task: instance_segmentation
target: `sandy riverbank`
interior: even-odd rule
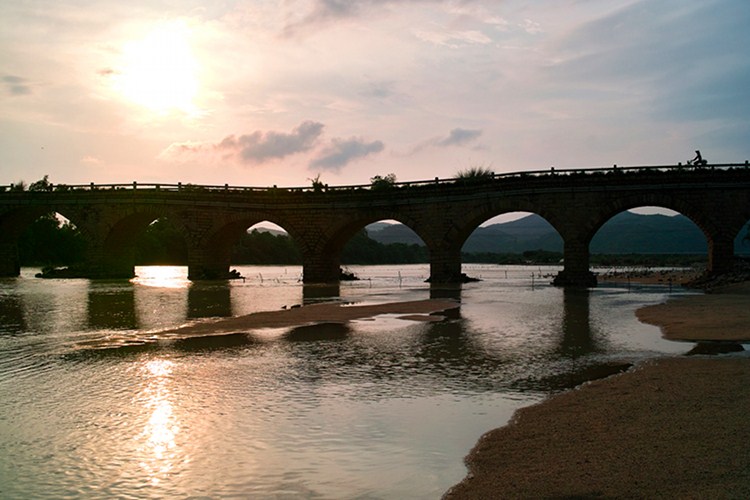
[[[659,304],[642,308],[637,311],[637,316],[640,321],[661,327],[664,337],[668,339],[694,341],[706,340],[727,341],[750,341],[750,282],[725,287],[717,293],[696,296],[670,300],[665,304]]]
[[[616,271],[607,272],[597,275],[597,281],[604,283],[633,284],[674,285],[681,285],[689,282],[701,276],[702,271],[689,269],[683,270],[661,270],[639,269],[640,270]]]
[[[517,412],[510,424],[485,434],[467,458],[469,476],[445,495],[448,499],[550,498],[750,498],[750,429],[747,412],[750,407],[750,356],[722,356],[716,357],[667,358],[643,363],[625,374],[593,382]],[[666,337],[673,339],[750,340],[747,306],[750,301],[750,285],[729,286],[721,294],[685,297],[639,310],[639,318],[662,327]]]

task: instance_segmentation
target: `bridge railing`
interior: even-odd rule
[[[400,188],[443,185],[489,181],[561,176],[591,176],[605,174],[618,174],[698,171],[744,169],[750,167],[748,160],[743,163],[733,163],[696,165],[684,164],[654,166],[594,167],[571,169],[557,169],[553,168],[542,170],[521,171],[502,173],[490,173],[473,178],[469,177],[435,178],[431,180],[407,181],[390,183],[387,187]],[[345,185],[330,186],[326,185],[297,187],[264,187],[221,185],[208,185],[185,183],[139,183],[135,181],[130,183],[96,184],[60,184],[46,183],[41,187],[31,187],[31,191],[48,192],[118,190],[137,190],[195,192],[269,193],[278,192],[353,191],[374,189],[372,184]],[[17,184],[0,185],[0,192],[25,192],[27,187]]]

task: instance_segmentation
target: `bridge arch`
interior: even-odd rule
[[[303,250],[303,274],[305,283],[331,283],[339,280],[341,263],[341,255],[346,245],[354,236],[357,232],[363,229],[368,225],[382,220],[394,220],[404,225],[413,231],[425,244],[428,254],[432,253],[432,235],[428,232],[424,221],[417,220],[407,213],[388,210],[384,211],[369,211],[365,213],[353,213],[346,217],[339,217],[331,220],[323,240],[311,240]]]
[[[0,269],[1,274],[12,275],[18,262],[11,254],[16,241],[16,219],[9,213],[29,209],[54,210],[65,215],[90,238],[87,262],[90,277],[111,277],[105,255],[131,239],[124,228],[144,227],[149,221],[138,221],[135,213],[151,212],[150,221],[165,216],[183,228],[195,262],[209,259],[211,238],[221,243],[222,237],[213,234],[233,216],[256,212],[269,213],[258,220],[270,220],[285,228],[299,245],[305,258],[305,282],[335,281],[338,271],[338,256],[347,232],[372,220],[397,219],[413,229],[424,241],[429,251],[432,281],[451,281],[460,276],[460,249],[470,233],[491,215],[523,210],[543,216],[563,237],[565,266],[558,285],[595,285],[588,266],[589,242],[598,228],[615,213],[637,206],[660,206],[675,210],[690,218],[710,237],[709,268],[717,272],[732,264],[734,239],[748,220],[750,205],[750,170],[746,164],[728,164],[688,170],[677,166],[631,167],[511,173],[494,176],[468,186],[451,181],[423,181],[392,185],[386,190],[371,190],[367,186],[331,188],[316,192],[303,188],[266,188],[165,185],[81,185],[31,192],[0,186],[0,228],[9,230],[0,234],[0,259],[10,271]],[[357,226],[346,226],[359,219]]]
[[[746,224],[740,230],[735,237],[735,253],[740,256],[744,258],[750,258],[750,220],[748,220]]]
[[[592,214],[585,225],[585,243],[590,246],[591,241],[600,228],[616,215],[625,211],[641,207],[655,207],[669,209],[686,217],[694,223],[703,233],[706,239],[708,257],[707,268],[708,272],[718,272],[731,265],[734,253],[733,245],[734,237],[739,229],[734,227],[733,218],[727,218],[725,210],[717,211],[714,207],[696,203],[696,199],[689,200],[669,193],[658,192],[642,193],[614,197],[602,204],[598,210]]]
[[[521,198],[500,198],[475,204],[461,206],[450,212],[450,221],[444,228],[445,232],[443,237],[438,240],[431,255],[431,277],[432,281],[449,282],[454,282],[462,280],[461,266],[462,262],[461,253],[463,247],[469,237],[481,224],[494,217],[515,212],[525,212],[541,216],[565,241],[564,226],[561,222],[561,217],[550,205],[539,199],[531,197]]]
[[[455,227],[451,230],[450,239],[455,241],[459,248],[462,248],[468,238],[480,225],[492,218],[503,215],[515,212],[522,212],[537,215],[541,217],[550,224],[555,231],[562,236],[562,230],[565,227],[560,224],[559,216],[554,211],[550,210],[542,204],[536,203],[529,200],[501,200],[485,204],[466,212],[465,217],[458,223],[454,224]]]
[[[242,235],[249,228],[261,222],[269,222],[282,228],[299,248],[302,237],[298,228],[281,215],[260,211],[250,211],[234,214],[225,214],[224,216],[215,218],[204,232],[204,236],[195,240],[192,245],[189,253],[188,276],[190,280],[226,278],[230,276],[231,256],[232,247],[239,241]]]
[[[618,214],[634,209],[645,207],[653,207],[667,209],[685,216],[689,219],[708,237],[717,230],[717,224],[702,209],[685,200],[672,196],[655,193],[650,193],[646,195],[635,195],[611,198],[591,213],[591,217],[583,223],[583,235],[589,243],[600,228]]]
[[[633,209],[616,214],[601,226],[592,238],[590,244],[590,254],[599,256],[600,264],[605,266],[638,265],[692,266],[697,263],[704,263],[708,254],[709,235],[687,216],[678,212],[660,207],[634,207]]]
[[[113,216],[105,228],[100,242],[100,246],[89,254],[89,266],[92,277],[105,276],[109,278],[130,278],[134,276],[134,269],[136,262],[136,245],[139,238],[146,230],[148,226],[158,220],[166,219],[177,231],[185,241],[189,258],[190,249],[188,243],[191,238],[190,232],[179,212],[172,210],[153,207],[137,210],[118,217]]]
[[[49,214],[53,214],[61,216],[68,220],[82,235],[84,244],[91,239],[85,228],[75,223],[79,216],[74,210],[70,210],[65,207],[52,207],[30,206],[6,211],[0,214],[0,258],[0,276],[18,276],[20,272],[21,256],[19,252],[19,243],[25,232],[29,230],[32,225],[41,218]]]
[[[740,249],[740,254],[744,256],[750,255],[750,194],[744,202],[746,203],[737,204],[733,211],[735,218],[731,221],[726,221],[734,239],[736,248]]]

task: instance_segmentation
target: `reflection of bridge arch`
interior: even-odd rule
[[[564,268],[555,280],[559,285],[591,286],[597,282],[589,269],[589,244],[594,234],[613,214],[637,206],[661,206],[676,210],[693,220],[704,232],[709,243],[709,270],[717,272],[730,268],[733,257],[733,241],[750,216],[750,169],[743,165],[725,165],[694,169],[667,167],[605,169],[504,174],[468,184],[455,181],[402,183],[378,191],[359,187],[329,188],[320,192],[302,188],[253,188],[162,186],[77,186],[41,192],[0,192],[0,276],[18,275],[17,247],[18,228],[34,219],[35,214],[53,211],[66,215],[86,236],[89,245],[85,264],[91,277],[109,277],[127,274],[127,255],[117,252],[126,245],[130,232],[160,217],[166,217],[182,231],[188,244],[190,276],[225,277],[229,269],[229,242],[243,230],[258,221],[269,220],[284,228],[299,247],[303,258],[303,278],[306,283],[334,283],[338,281],[341,249],[355,231],[370,221],[393,219],[408,225],[424,241],[430,256],[430,275],[432,283],[459,281],[461,274],[461,245],[477,226],[492,216],[513,211],[525,211],[541,215],[557,230],[564,242]]]

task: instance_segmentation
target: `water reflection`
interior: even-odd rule
[[[468,328],[468,322],[455,320],[431,323],[427,325],[421,339],[420,356],[437,366],[444,365],[463,366],[477,366],[486,364],[484,350],[472,340],[472,333]]]
[[[231,334],[207,335],[196,337],[191,337],[175,340],[171,345],[173,348],[188,352],[207,351],[225,349],[232,349],[254,345],[259,342],[249,334],[245,333],[233,333]]]
[[[603,350],[597,343],[597,338],[602,335],[591,325],[590,301],[591,290],[583,288],[581,289],[563,289],[563,310],[561,326],[561,337],[557,352],[562,357],[573,359]]]
[[[485,281],[456,287],[431,287],[423,282],[427,267],[398,267],[411,281],[394,284],[393,270],[376,267],[362,269],[374,282],[343,283],[339,295],[327,287],[302,287],[293,273],[263,268],[244,275],[263,274],[263,283],[194,284],[188,287],[157,287],[137,282],[104,283],[44,281],[23,277],[11,283],[0,280],[0,320],[7,332],[28,329],[34,335],[0,335],[0,393],[6,395],[0,408],[0,481],[8,498],[104,497],[115,498],[184,498],[196,496],[272,498],[281,494],[307,498],[436,498],[466,474],[461,459],[484,431],[504,423],[516,408],[554,390],[597,376],[606,360],[631,359],[666,351],[663,345],[653,348],[649,338],[659,336],[655,328],[636,322],[633,309],[663,299],[663,295],[614,293],[603,290],[570,292],[503,278],[504,268],[482,270]],[[182,339],[160,337],[149,328],[178,326],[188,319],[228,313],[239,315],[333,297],[355,303],[420,300],[430,296],[460,298],[461,304],[451,317],[439,322],[405,321],[392,314],[368,320]],[[113,331],[133,325],[138,331]]]
[[[130,283],[123,283],[116,286],[104,286],[90,285],[88,296],[88,325],[91,330],[105,329],[123,330],[137,329],[138,325],[136,317],[135,300],[135,295],[133,287]]]
[[[187,288],[191,283],[187,276],[187,266],[136,266],[135,271],[136,277],[131,280],[134,283],[146,286],[161,288]]]
[[[351,334],[351,329],[348,324],[340,323],[319,323],[321,324],[306,325],[290,329],[283,337],[288,341],[337,341],[344,340]]]
[[[194,283],[188,289],[188,318],[228,317],[232,316],[231,289],[229,283],[223,282],[214,284],[198,283]]]
[[[151,485],[158,485],[163,479],[168,479],[174,467],[178,454],[176,439],[180,431],[180,426],[173,409],[170,378],[174,362],[164,359],[155,359],[147,362],[142,366],[142,371],[148,383],[138,398],[143,400],[145,412],[149,417],[139,438],[141,443],[139,453],[141,457],[140,464],[143,473]]]
[[[16,334],[26,331],[26,322],[24,317],[23,304],[21,298],[16,295],[0,295],[0,332]]]
[[[143,330],[154,330],[166,328],[183,323],[187,317],[187,297],[186,288],[176,287],[161,288],[150,286],[135,286],[135,306],[138,322],[138,327]]]
[[[60,280],[29,279],[19,278],[16,289],[23,298],[24,317],[27,330],[39,333],[53,333],[69,331],[85,327],[86,317],[87,297],[89,282],[82,279]]]
[[[303,294],[303,303],[307,304],[336,299],[340,297],[340,284],[303,284],[302,288]]]
[[[429,290],[431,299],[449,299],[460,300],[462,291],[462,287],[461,284],[431,284]]]

